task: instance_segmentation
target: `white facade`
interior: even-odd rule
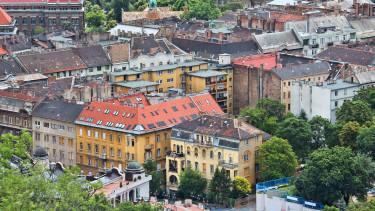
[[[311,119],[315,116],[320,116],[327,119],[332,122],[336,122],[336,112],[339,107],[346,101],[352,99],[360,88],[360,84],[349,83],[339,80],[335,82],[325,82],[318,85],[313,83],[302,81],[297,81],[292,83],[291,94],[291,112],[295,115],[300,115],[303,110],[306,114],[307,119]]]
[[[271,193],[267,192],[265,193],[261,192],[257,192],[256,195],[256,211],[287,211],[285,210],[292,211],[317,211],[321,209],[315,209],[304,206],[305,204],[291,202],[287,200],[283,197],[280,197]],[[310,201],[311,205],[313,204]],[[304,203],[308,203],[310,202],[306,202]]]

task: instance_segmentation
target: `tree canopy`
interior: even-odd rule
[[[152,179],[150,183],[150,195],[155,196],[160,196],[163,192],[162,188],[161,187],[163,184],[163,176],[162,172],[157,170],[157,164],[155,161],[151,160],[147,160],[144,164],[144,168],[146,173],[151,175],[152,177]]]
[[[200,196],[202,197],[207,185],[207,179],[203,178],[199,171],[192,170],[191,168],[186,168],[181,174],[179,177],[180,181],[178,189],[178,195],[184,198],[195,198]]]
[[[337,120],[340,122],[344,122],[345,123],[350,121],[354,122],[358,122],[361,125],[365,124],[366,122],[371,121],[372,117],[372,111],[368,103],[365,102],[361,100],[356,100],[358,101],[348,101],[344,102],[342,106],[336,111]]]
[[[251,191],[251,185],[249,181],[245,178],[240,176],[236,176],[233,181],[233,192],[234,198],[243,197],[250,193]]]
[[[225,171],[226,170],[222,168],[220,171],[217,167],[214,174],[214,175],[208,186],[208,196],[211,201],[215,203],[222,204],[226,204],[228,203],[227,199],[228,199],[230,195],[231,181],[230,177],[229,176]]]
[[[370,188],[375,181],[375,165],[370,158],[362,155],[355,155],[350,148],[340,147],[335,147],[330,149],[326,148],[317,150],[310,155],[309,159],[300,176],[296,178],[295,185],[298,194],[301,196],[311,200],[319,201],[325,204],[331,205],[338,200],[344,199],[347,204],[351,196],[364,197],[367,193],[368,188]]]
[[[357,142],[357,147],[358,151],[362,153],[372,157],[372,159],[375,159],[375,125],[373,125],[369,127],[362,128],[358,131]]]
[[[259,154],[260,176],[260,180],[265,181],[285,177],[294,176],[297,166],[297,160],[296,156],[287,140],[277,137],[273,137],[260,146]]]
[[[215,4],[213,0],[189,0],[187,6],[188,4],[188,10],[183,16],[184,18],[189,19],[194,18],[204,20],[211,20],[215,19],[219,17],[221,13],[220,10]]]
[[[283,122],[280,123],[275,135],[281,138],[283,138],[287,140],[293,148],[293,149],[300,159],[302,159],[306,157],[310,151],[310,146],[309,144],[311,143],[312,135],[311,127],[307,121],[294,117],[293,117],[285,119]]]

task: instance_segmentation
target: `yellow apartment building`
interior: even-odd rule
[[[172,151],[167,154],[166,162],[167,190],[176,191],[179,184],[179,176],[184,169],[189,167],[200,172],[204,178],[211,180],[214,174],[216,168],[224,168],[232,179],[236,176],[241,176],[247,179],[253,184],[256,182],[256,165],[255,163],[257,151],[262,142],[265,133],[258,129],[250,125],[235,119],[228,118],[221,116],[216,116],[204,115],[196,119],[176,125],[172,130],[171,141],[171,146]]]
[[[184,121],[190,120],[203,113],[214,114],[223,114],[219,106],[212,97],[207,93],[169,100],[169,101],[156,104],[151,104],[144,102],[141,107],[138,103],[130,104],[114,100],[106,102],[92,102],[84,108],[75,122],[76,126],[77,142],[77,152],[76,156],[77,164],[85,173],[91,172],[96,173],[113,167],[124,168],[128,161],[136,161],[142,164],[149,159],[156,160],[158,169],[165,169],[165,157],[167,152],[170,151],[170,141],[171,127]],[[139,95],[135,95],[134,98],[140,99]]]

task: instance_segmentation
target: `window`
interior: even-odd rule
[[[158,71],[158,75],[162,75],[163,73],[163,71]]]
[[[158,135],[160,134],[156,135],[156,142],[159,143],[160,141],[160,135]]]
[[[84,135],[83,134],[83,129],[81,128],[80,127],[79,132],[80,136]]]
[[[87,152],[90,153],[91,153],[91,144],[87,144]]]
[[[98,66],[97,69],[97,71],[101,71],[102,67],[100,66]]]
[[[213,175],[215,170],[214,169],[214,165],[210,165],[210,171],[211,175]]]
[[[246,153],[243,157],[244,162],[245,161],[248,161],[249,159],[248,153],[247,155]]]
[[[206,150],[204,148],[202,151],[202,157],[205,158],[206,156]]]
[[[174,71],[172,70],[168,70],[168,74],[173,74]]]
[[[68,139],[68,145],[71,147],[73,147],[73,139]]]
[[[337,90],[334,92],[336,97],[337,95],[338,97],[338,91]]]
[[[49,135],[44,135],[44,141],[47,142],[49,141]]]
[[[210,154],[210,158],[213,159],[214,157],[214,153],[211,149]]]
[[[113,147],[110,147],[110,156],[113,157],[114,157],[114,151]]]
[[[109,139],[112,143],[113,140],[113,137],[111,132],[109,135]]]
[[[187,147],[187,155],[190,155],[190,147]]]
[[[83,144],[84,143],[80,142],[80,151],[84,150],[83,149]]]
[[[222,157],[221,152],[218,152],[218,158],[219,160],[223,158]]]
[[[168,82],[170,83],[173,82],[173,78],[168,78],[167,81]]]
[[[121,158],[122,157],[122,153],[120,148],[119,150],[118,148],[117,153],[118,158]]]
[[[118,144],[121,144],[121,135],[118,135],[117,138]]]
[[[99,152],[99,145],[97,144],[95,144],[95,154],[98,154]]]
[[[197,162],[195,162],[195,170],[198,171],[199,169],[199,163]]]
[[[335,101],[335,107],[338,107],[338,101]]]
[[[35,135],[35,139],[38,141],[40,141],[40,133],[36,132]]]
[[[56,136],[52,136],[52,140],[53,144],[56,144]]]
[[[159,147],[157,150],[157,157],[160,157],[161,155],[161,149]]]
[[[95,131],[95,139],[99,139],[98,138],[99,134],[98,136],[98,131]]]
[[[49,128],[49,123],[48,122],[44,122],[44,126],[45,128]]]
[[[105,140],[106,138],[106,133],[104,131],[102,134],[102,139]]]
[[[89,68],[89,72],[93,72],[93,68]]]
[[[90,137],[91,135],[91,131],[89,130],[87,130],[87,136]]]

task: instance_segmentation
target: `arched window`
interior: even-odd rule
[[[198,155],[198,148],[195,148],[194,151],[195,156],[197,157]]]
[[[222,157],[221,152],[218,152],[218,158],[219,160],[223,158]]]
[[[210,152],[210,158],[213,159],[214,158],[214,154],[212,150]]]
[[[173,151],[176,152],[176,144],[173,144]]]
[[[177,153],[180,153],[180,147],[181,146],[177,145]]]
[[[190,147],[187,147],[187,155],[190,155]]]

